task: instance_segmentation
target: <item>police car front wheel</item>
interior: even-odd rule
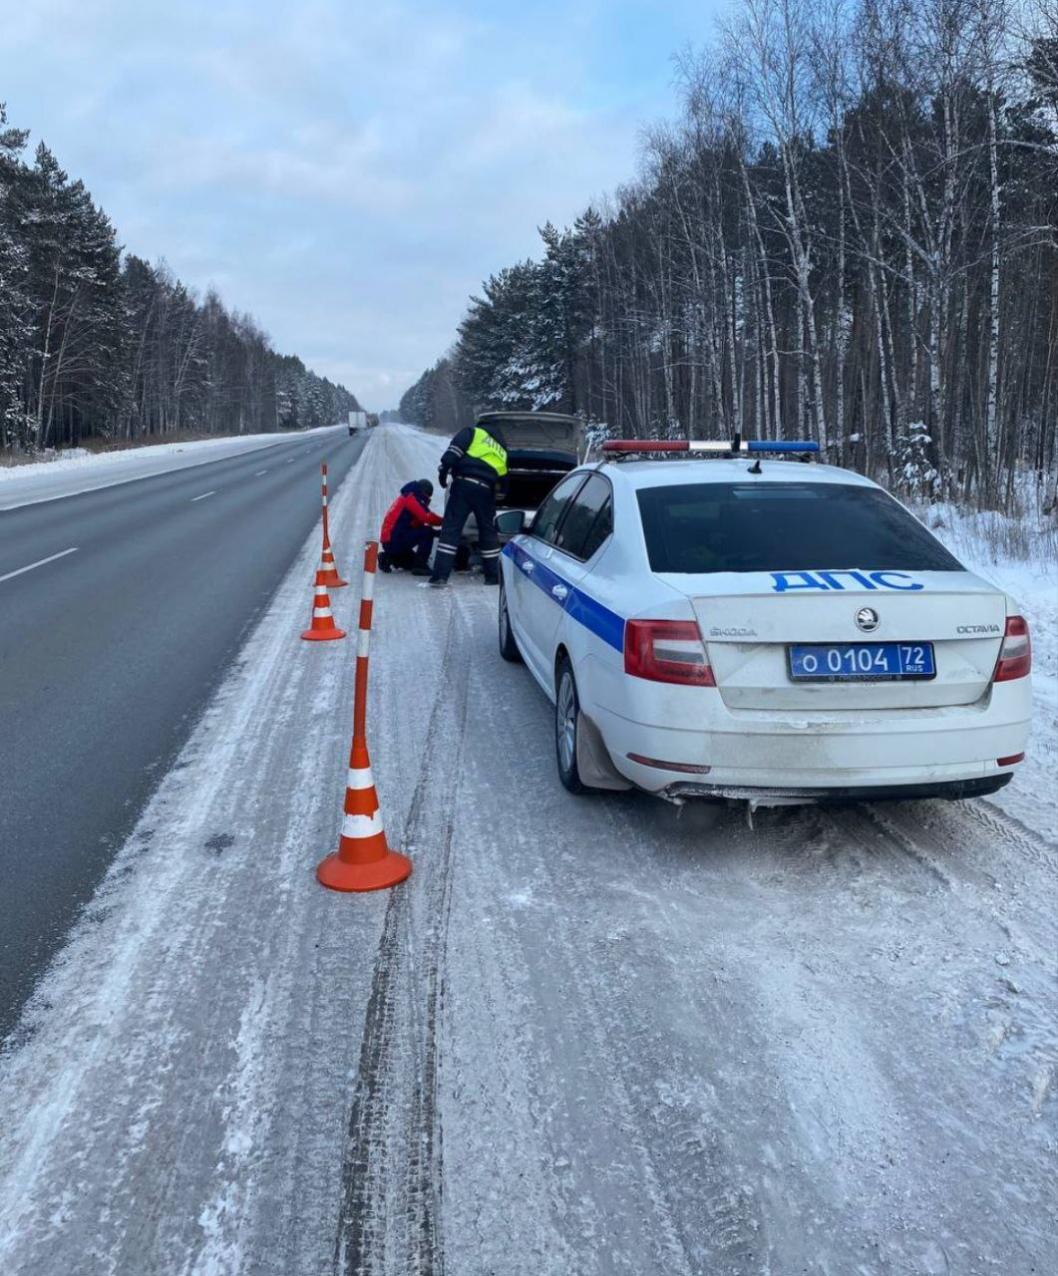
[[[513,663],[517,663],[523,660],[511,627],[507,603],[506,591],[501,579],[498,606],[498,633],[500,654],[506,660]]]

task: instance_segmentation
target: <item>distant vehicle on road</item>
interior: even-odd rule
[[[380,422],[379,414],[374,413],[368,413],[366,416],[366,424],[367,428],[374,428],[378,426]]]
[[[368,423],[368,415],[364,410],[350,410],[348,414],[348,425],[349,435],[353,436],[359,431],[366,428]]]
[[[603,462],[578,467],[560,481],[531,517],[523,515],[502,556],[498,643],[504,659],[523,660],[555,706],[556,755],[561,782],[571,791],[638,787],[669,799],[730,798],[767,806],[840,799],[959,798],[992,793],[1009,781],[1026,748],[1031,706],[1029,629],[1010,597],[965,569],[908,510],[871,480],[836,467],[798,464],[765,456],[784,444],[614,442],[603,445]],[[727,453],[710,459],[639,459],[659,449]]]

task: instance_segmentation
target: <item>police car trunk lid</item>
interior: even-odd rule
[[[691,600],[723,703],[734,709],[811,710],[913,710],[975,704],[987,691],[999,652],[1006,616],[1006,597],[989,584],[967,572],[884,572],[851,570],[847,572],[665,574],[660,577]],[[787,649],[791,644],[858,643],[901,642],[933,644],[937,676],[928,681],[795,682],[790,678]],[[857,614],[866,606],[877,614],[877,627],[866,631],[857,624]]]

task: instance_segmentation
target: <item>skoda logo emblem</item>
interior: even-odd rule
[[[865,606],[857,610],[855,614],[855,623],[860,630],[866,632],[872,632],[878,627],[879,621],[879,617],[877,612],[873,608]]]

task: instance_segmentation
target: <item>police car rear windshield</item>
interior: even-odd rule
[[[670,573],[757,572],[848,569],[934,571],[963,571],[958,561],[896,501],[880,490],[857,485],[786,483],[735,484],[707,483],[642,488],[637,493],[651,570]]]

